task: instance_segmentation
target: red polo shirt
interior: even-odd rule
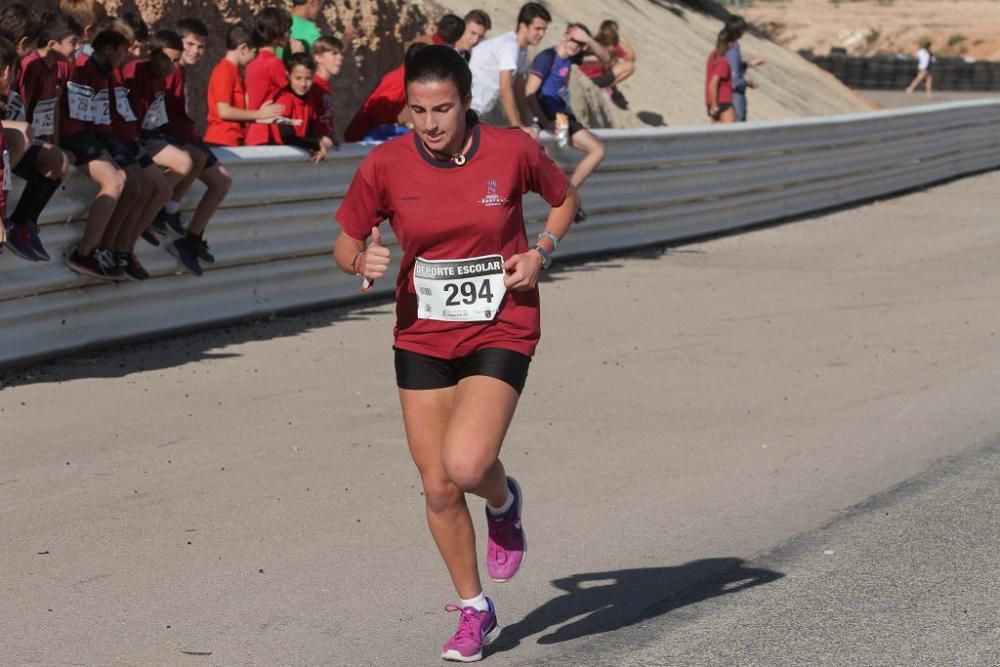
[[[245,73],[245,83],[248,108],[254,110],[260,109],[264,104],[273,101],[284,87],[288,84],[287,76],[283,62],[272,52],[268,50],[261,50],[255,58],[247,65]],[[250,123],[247,129],[245,139],[246,146],[268,144],[271,129],[266,125],[257,123]]]
[[[218,114],[218,103],[222,102],[227,103],[236,109],[246,109],[246,94],[238,66],[224,57],[213,70],[209,80],[207,96],[207,125],[204,141],[225,146],[240,146],[243,142],[245,133],[243,123],[224,120]]]
[[[376,88],[355,115],[346,129],[344,135],[345,141],[352,142],[361,141],[367,134],[380,125],[394,124],[405,107],[406,103],[406,95],[404,79],[405,73],[405,67],[401,66],[385,75]]]
[[[425,151],[418,133],[396,138],[374,148],[363,160],[335,217],[347,235],[360,240],[367,239],[373,226],[387,218],[402,249],[396,286],[396,308],[395,347],[450,360],[486,347],[502,348],[532,356],[540,337],[539,290],[507,292],[494,319],[487,322],[460,322],[419,319],[413,276],[416,257],[430,260],[463,259],[500,253],[504,260],[529,250],[521,201],[527,192],[537,192],[553,207],[563,203],[570,183],[563,172],[546,154],[543,147],[521,130],[476,125],[465,166],[436,160]]]

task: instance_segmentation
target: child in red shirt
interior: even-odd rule
[[[263,105],[259,110],[247,110],[246,94],[240,69],[246,66],[254,57],[250,33],[242,24],[231,26],[227,33],[227,53],[214,69],[209,80],[207,98],[207,127],[204,137],[206,144],[218,146],[238,146],[243,144],[245,132],[244,124],[248,122],[268,123],[281,113],[280,108],[272,103]]]
[[[312,56],[317,66],[310,95],[315,98],[315,102],[319,114],[320,132],[331,137],[336,145],[335,132],[335,119],[332,89],[330,80],[340,72],[344,58],[343,53],[343,43],[338,39],[331,36],[322,36],[313,42],[311,49]]]
[[[716,48],[710,53],[706,65],[706,103],[707,111],[712,123],[732,123],[736,121],[736,115],[732,103],[733,99],[732,76],[731,67],[726,57],[726,53],[733,41],[732,35],[724,28],[719,34],[717,38]]]
[[[287,47],[290,38],[291,16],[286,10],[275,7],[267,7],[260,11],[254,18],[255,42],[258,49],[257,56],[247,65],[245,75],[248,109],[259,110],[266,103],[274,101],[276,97],[288,84],[285,66],[275,53],[277,47]],[[247,127],[245,142],[246,146],[263,145],[268,144],[271,137],[271,130],[267,125],[253,123]]]
[[[334,147],[333,141],[330,137],[320,119],[322,108],[317,109],[315,97],[310,94],[313,87],[316,65],[311,56],[304,53],[298,53],[289,56],[289,85],[278,95],[276,103],[282,106],[282,115],[290,119],[291,123],[279,123],[272,126],[272,143],[301,147],[312,152],[312,162],[324,161],[328,151]]]

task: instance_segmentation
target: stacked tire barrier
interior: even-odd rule
[[[1000,167],[1000,102],[980,101],[841,116],[727,126],[599,131],[608,148],[607,160],[582,191],[589,219],[573,228],[559,252],[559,259],[658,244],[722,232],[869,199],[969,173]],[[19,363],[69,351],[292,310],[389,296],[393,281],[381,281],[372,292],[361,295],[357,278],[340,273],[331,262],[330,251],[338,229],[332,217],[366,148],[348,145],[321,165],[312,165],[298,149],[279,147],[218,150],[219,157],[233,175],[233,189],[206,234],[218,259],[201,278],[181,273],[173,257],[140,241],[140,258],[154,276],[143,283],[106,284],[74,275],[60,258],[76,242],[93,188],[77,175],[70,178],[46,211],[41,233],[54,261],[30,264],[7,253],[0,254],[0,365]],[[546,209],[534,195],[525,206],[530,236],[540,230]],[[457,194],[479,200],[486,192],[486,182],[481,190]],[[561,155],[553,144],[551,151],[568,165],[577,155]],[[195,190],[185,205],[189,210],[201,192]]]
[[[799,53],[821,68],[831,73],[847,86],[856,89],[905,89],[917,74],[917,61],[913,58],[899,58],[892,56],[860,57],[837,55],[816,56],[806,50]],[[933,67],[934,89],[945,91],[1000,91],[1000,62],[984,61],[969,61],[959,58],[937,58]]]

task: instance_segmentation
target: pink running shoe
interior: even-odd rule
[[[512,578],[519,570],[523,562],[527,548],[525,535],[522,525],[522,511],[523,497],[520,486],[514,478],[507,476],[507,485],[514,498],[511,508],[503,516],[495,517],[486,509],[488,530],[487,567],[489,575],[494,582],[505,582]]]
[[[443,647],[441,655],[444,660],[463,662],[472,662],[481,660],[483,656],[483,646],[488,645],[498,638],[502,629],[497,620],[493,601],[487,597],[488,611],[479,611],[471,607],[461,608],[453,603],[445,607],[446,611],[459,611],[461,614],[456,632]]]

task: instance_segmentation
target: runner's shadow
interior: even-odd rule
[[[748,566],[739,558],[716,558],[693,561],[677,567],[644,568],[574,575],[553,581],[553,585],[565,592],[532,611],[520,621],[505,627],[492,651],[501,652],[517,647],[523,639],[539,634],[538,644],[554,644],[617,630],[664,614],[678,608],[715,597],[737,593],[748,588],[770,583],[783,577],[783,573]]]

